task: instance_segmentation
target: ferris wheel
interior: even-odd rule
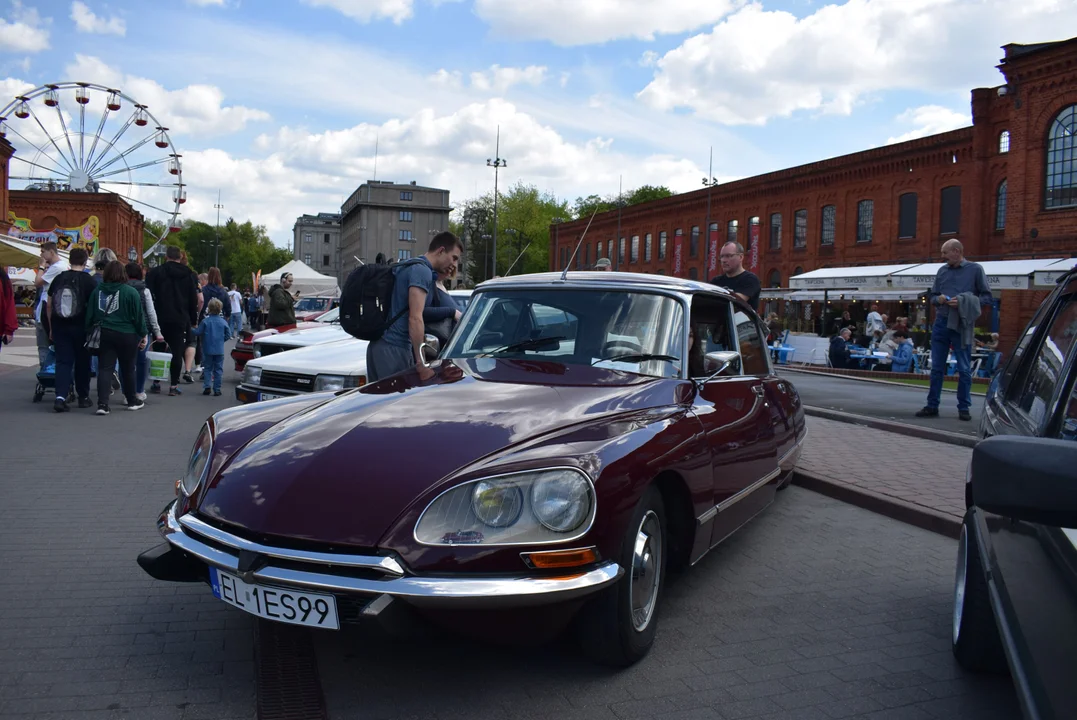
[[[85,82],[64,82],[41,86],[18,96],[0,111],[0,133],[17,149],[11,160],[9,180],[23,182],[25,189],[115,194],[132,203],[140,213],[163,229],[153,232],[146,228],[147,251],[173,232],[178,232],[180,209],[187,199],[182,177],[181,156],[172,143],[168,131],[144,106],[119,90]]]

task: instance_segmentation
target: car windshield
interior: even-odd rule
[[[294,309],[298,312],[310,312],[325,309],[328,305],[328,298],[301,298],[295,305]]]
[[[474,295],[468,313],[441,356],[448,358],[490,357],[553,361],[573,365],[595,366],[660,377],[682,378],[684,324],[681,304],[672,297],[646,292],[573,289],[518,288],[483,291]]]
[[[315,318],[316,321],[324,323],[332,323],[338,321],[339,313],[339,307],[331,310]]]

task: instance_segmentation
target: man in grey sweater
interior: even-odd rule
[[[979,264],[965,260],[962,245],[956,238],[943,243],[942,254],[946,263],[938,272],[928,298],[930,304],[936,308],[936,317],[931,336],[931,378],[926,406],[915,414],[919,417],[937,417],[948,356],[952,348],[959,376],[957,399],[960,420],[971,421],[971,370],[972,332],[983,305],[991,304],[992,296],[984,270]]]

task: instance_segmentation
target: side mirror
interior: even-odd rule
[[[736,373],[739,373],[741,365],[741,357],[739,353],[734,351],[715,351],[704,354],[704,372],[709,378],[725,374],[731,370]]]
[[[1077,441],[1009,436],[995,436],[979,442],[973,452],[970,469],[971,494],[973,503],[985,511],[1014,519],[1067,528],[1077,528],[1077,483],[1074,478],[1074,470],[1077,466]]]
[[[427,333],[424,337],[424,341],[421,347],[421,351],[424,358],[427,362],[436,359],[440,351],[440,342],[436,336]]]

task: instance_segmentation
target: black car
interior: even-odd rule
[[[980,430],[982,440],[974,450],[966,485],[967,510],[959,539],[953,615],[953,652],[961,666],[972,670],[1010,672],[1026,718],[1077,718],[1077,386],[1077,267],[1063,278],[1026,328],[1008,362],[996,374],[989,389]]]

